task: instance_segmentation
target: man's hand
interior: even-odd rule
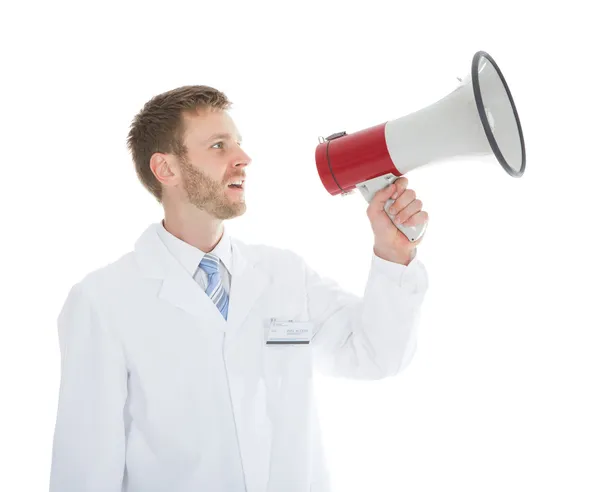
[[[396,200],[390,206],[389,211],[394,217],[394,222],[407,226],[414,226],[426,223],[428,219],[428,213],[422,210],[422,201],[416,198],[416,194],[412,189],[407,189],[408,181],[406,177],[400,177],[392,184],[376,193],[367,208],[367,212],[374,234],[374,253],[378,256],[389,261],[408,265],[416,253],[416,248],[422,240],[422,236],[418,241],[411,243],[408,239],[392,222],[386,213],[384,207],[389,198]]]

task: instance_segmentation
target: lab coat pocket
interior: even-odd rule
[[[281,344],[267,345],[263,345],[266,390],[267,394],[267,416],[272,425],[273,445],[274,449],[285,448],[289,443],[277,443],[282,435],[287,435],[286,428],[297,429],[303,429],[306,425],[305,421],[307,417],[305,409],[310,397],[312,378],[312,358],[310,344]]]
[[[265,381],[273,388],[281,389],[282,385],[288,385],[301,384],[312,377],[312,347],[310,343],[295,343],[267,344],[266,336],[262,346],[263,354]]]

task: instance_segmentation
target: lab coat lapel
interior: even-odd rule
[[[242,325],[248,314],[252,309],[256,302],[270,284],[272,280],[269,274],[260,267],[259,258],[252,257],[244,244],[232,237],[232,268],[233,272],[230,293],[227,327],[228,335],[233,339]]]
[[[156,229],[159,224],[152,224],[141,236],[135,244],[136,257],[145,278],[161,279],[162,283],[157,293],[158,298],[174,305],[193,315],[208,321],[211,325],[227,333],[228,337],[233,337],[249,313],[256,301],[270,283],[270,276],[257,265],[259,259],[251,256],[244,244],[232,237],[233,272],[231,280],[228,319],[224,319],[216,306],[197,283],[171,255],[160,239]]]
[[[225,321],[215,304],[210,299],[194,279],[177,262],[173,261],[170,265],[161,287],[158,293],[158,298],[168,302],[178,307],[195,316],[200,317],[221,330],[226,331]]]

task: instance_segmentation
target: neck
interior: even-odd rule
[[[171,210],[165,207],[165,217],[163,221],[163,225],[167,231],[179,239],[189,244],[206,253],[211,252],[216,246],[221,239],[224,231],[224,226],[223,221],[212,216],[201,210],[195,209],[188,211],[181,211]]]

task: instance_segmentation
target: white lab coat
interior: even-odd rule
[[[323,452],[312,387],[314,367],[323,375],[360,379],[378,379],[395,375],[411,361],[415,350],[418,318],[427,285],[426,269],[417,258],[407,266],[387,262],[374,255],[363,298],[342,290],[336,283],[313,272],[299,256],[288,250],[261,245],[249,245],[232,237],[233,273],[227,322],[200,287],[167,250],[156,233],[160,223],[150,225],[135,244],[135,249],[116,261],[89,274],[72,287],[58,318],[61,359],[61,379],[50,476],[50,492],[325,492],[331,489]],[[313,322],[314,334],[309,345],[265,345],[265,332],[271,317]]]

